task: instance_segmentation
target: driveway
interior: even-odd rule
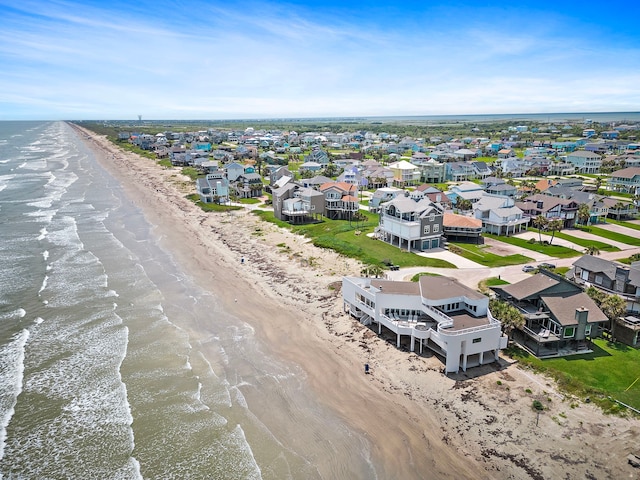
[[[394,271],[384,272],[387,279],[408,281],[416,274],[425,272],[454,278],[470,288],[477,289],[479,282],[492,277],[498,277],[510,283],[516,283],[532,275],[522,271],[522,265],[489,268],[455,254],[447,250],[439,249],[433,252],[421,252],[417,254],[426,257],[443,259],[457,266],[455,269],[423,267],[409,267]],[[485,238],[486,245],[494,249],[500,249],[505,255],[520,254],[535,259],[531,264],[535,266],[538,262],[550,262],[559,267],[571,267],[580,256],[559,259],[492,239]],[[613,242],[598,236],[576,230],[569,233],[573,236],[605,242],[618,247],[622,251],[614,252],[602,252],[599,257],[608,260],[616,260],[627,257],[640,252],[640,247],[635,247],[617,242]],[[584,247],[556,237],[552,243],[574,249],[579,252],[584,252]],[[516,237],[525,239],[534,238],[538,240],[538,232],[523,232]],[[543,240],[550,240],[551,236],[543,234]],[[640,235],[639,231],[634,235]]]

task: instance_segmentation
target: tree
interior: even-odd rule
[[[563,221],[559,219],[555,219],[548,222],[547,228],[551,230],[552,234],[551,239],[549,243],[551,245],[553,241],[555,234],[556,231],[560,231],[563,227],[564,225]]]
[[[501,322],[502,331],[510,338],[514,329],[522,329],[525,324],[525,319],[518,309],[506,302],[495,299],[491,299],[489,305],[489,309],[494,318],[495,318]]]
[[[580,204],[577,213],[577,217],[581,224],[586,226],[588,223],[590,219],[591,215],[590,208],[588,204],[582,203],[584,204]]]
[[[621,213],[622,210],[626,209],[626,205],[623,202],[619,201],[613,206],[612,210],[615,210],[617,218],[617,220],[620,220],[622,214]]]
[[[615,341],[615,328],[616,320],[624,315],[627,307],[624,299],[618,295],[612,294],[614,295],[609,295],[605,298],[600,307],[610,321],[610,325],[612,341]]]
[[[361,274],[366,277],[370,277],[375,276],[375,278],[378,278],[383,273],[383,269],[379,265],[373,264],[368,264],[363,266],[361,270]]]
[[[455,204],[456,208],[460,210],[465,211],[470,210],[472,207],[472,203],[471,201],[467,199],[463,199],[462,197],[458,197]]]
[[[539,232],[539,242],[542,244],[541,234],[542,230],[546,228],[549,222],[549,220],[543,215],[538,215],[533,219],[533,223],[536,228],[538,228]]]
[[[596,256],[600,254],[600,249],[593,245],[589,245],[591,246],[586,247],[584,251],[585,254],[590,255]]]
[[[603,183],[603,179],[601,176],[597,176],[595,180],[596,189],[596,193],[599,191]]]

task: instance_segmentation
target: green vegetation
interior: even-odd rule
[[[382,241],[373,239],[367,236],[378,224],[378,219],[377,215],[360,212],[367,220],[356,222],[350,222],[342,220],[332,220],[324,219],[319,223],[300,225],[292,225],[276,219],[272,211],[252,211],[264,220],[276,224],[293,232],[312,239],[314,245],[323,248],[331,249],[342,255],[360,260],[367,265],[382,265],[382,259],[388,259],[393,264],[401,267],[414,266],[420,266],[438,268],[457,268],[452,264],[443,260],[423,257],[400,249]]]
[[[617,225],[636,230],[640,230],[640,224],[638,224],[626,221],[620,221],[612,219],[607,218],[607,223],[609,223]]]
[[[533,261],[531,258],[519,254],[503,256],[492,253],[488,251],[489,246],[483,245],[478,245],[470,244],[449,242],[449,250],[468,259],[488,267],[496,267],[521,264]]]
[[[618,262],[631,265],[633,262],[640,261],[640,254],[634,254],[630,256],[625,258],[617,259]]]
[[[170,159],[163,159],[156,162],[161,166],[162,166],[166,168],[172,168],[173,166]]]
[[[491,291],[489,287],[508,284],[510,283],[497,277],[490,277],[479,282],[477,287],[480,292],[484,294],[489,295]]]
[[[484,236],[499,241],[544,254],[557,258],[568,258],[582,255],[583,252],[557,245],[549,245],[537,243],[529,243],[529,241],[519,238],[514,237],[500,236],[485,233]]]
[[[238,199],[238,202],[242,204],[257,204],[261,203],[261,200],[257,198],[253,197],[255,198],[244,198]]]
[[[633,384],[640,376],[640,350],[617,343],[611,343],[604,339],[595,339],[591,347],[593,353],[541,360],[516,347],[510,348],[504,352],[518,360],[520,364],[528,366],[538,371],[549,375],[556,379],[560,388],[569,394],[584,398],[588,398],[601,406],[604,410],[612,413],[621,411],[622,407],[611,401],[609,397],[623,402],[635,408],[640,410],[640,380]]]
[[[198,194],[190,194],[185,197],[192,201],[204,211],[209,212],[227,212],[244,208],[239,206],[222,205],[214,203],[203,203],[199,198]]]
[[[564,275],[570,270],[571,270],[571,267],[558,267],[554,270],[554,273],[565,276]]]
[[[127,142],[123,142],[113,141],[124,150],[128,151],[149,159],[157,160],[157,156],[152,152],[145,150],[141,149],[135,145],[131,144]]]
[[[596,247],[600,251],[608,251],[612,252],[621,250],[618,247],[612,246],[607,243],[591,240],[584,239],[574,236],[568,234],[563,232],[556,232],[555,234],[556,238],[560,238],[571,242],[586,248],[592,246]]]
[[[181,171],[184,175],[189,177],[190,178],[195,182],[196,179],[205,176],[199,170],[193,167],[183,167]]]
[[[415,274],[411,279],[412,282],[418,282],[421,276],[442,276],[440,275],[435,273],[427,272],[422,272]]]
[[[633,237],[615,232],[611,231],[598,227],[594,226],[590,226],[586,227],[580,226],[579,229],[583,231],[597,235],[607,239],[622,243],[627,245],[636,246],[640,246],[640,238]]]

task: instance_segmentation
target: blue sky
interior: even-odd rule
[[[640,7],[637,2],[563,2],[527,1],[498,3],[477,1],[439,2],[317,1],[265,2],[162,0],[129,2],[0,0],[0,120],[41,119],[148,119],[211,119],[297,117],[640,111]]]

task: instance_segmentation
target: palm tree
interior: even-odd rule
[[[619,201],[612,207],[613,208],[611,209],[616,211],[617,220],[620,220],[622,213],[621,215],[621,210],[626,209],[626,205],[623,202]]]
[[[599,190],[603,183],[603,179],[601,176],[599,176],[595,178],[596,192],[597,194]]]
[[[541,233],[542,230],[545,229],[549,222],[549,220],[543,215],[538,215],[533,219],[533,223],[536,228],[538,228],[539,232],[539,243],[542,244]]]
[[[584,251],[585,254],[590,255],[596,256],[600,254],[600,252],[599,248],[593,245],[589,245],[591,246],[586,247]]]
[[[581,224],[586,226],[590,220],[591,214],[589,205],[585,203],[581,204],[580,203],[577,213],[578,220],[579,220]]]
[[[551,239],[549,243],[551,245],[553,241],[555,234],[556,231],[560,231],[563,228],[564,224],[562,220],[560,219],[556,219],[549,222],[548,223],[547,228],[551,230],[552,234]]]
[[[613,294],[614,295],[609,295],[605,298],[600,307],[610,321],[612,341],[615,341],[615,328],[616,320],[624,315],[626,311],[626,301],[621,296]]]
[[[381,265],[373,264],[368,264],[363,266],[361,270],[361,274],[366,277],[371,277],[375,276],[375,278],[379,278],[383,273],[383,269],[379,266]]]
[[[501,322],[502,330],[508,337],[510,340],[513,330],[523,328],[525,324],[525,319],[518,309],[504,301],[493,299],[490,300],[489,309],[494,318],[495,318]]]

